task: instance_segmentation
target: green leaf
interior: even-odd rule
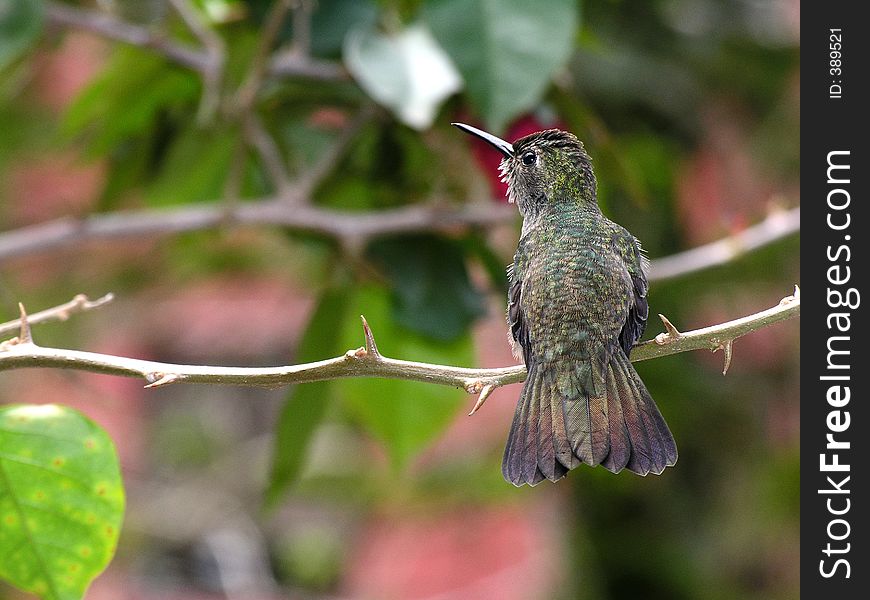
[[[52,600],[81,598],[89,584],[106,566],[114,554],[124,511],[124,493],[117,456],[111,440],[101,428],[75,410],[55,405],[11,405],[0,408],[0,549],[0,576],[21,589]]]
[[[109,64],[96,79],[81,92],[65,114],[62,132],[69,137],[84,137],[88,144],[88,151],[91,156],[101,156],[110,152],[129,139],[159,136],[158,125],[160,117],[172,111],[193,113],[198,99],[200,84],[195,74],[170,65],[159,55],[133,47],[120,47],[114,50]]]
[[[415,332],[440,340],[448,341],[456,339],[466,334],[471,323],[485,312],[482,295],[472,286],[467,272],[464,255],[460,246],[456,243],[434,235],[409,235],[376,241],[369,248],[369,255],[382,267],[392,284],[392,299],[393,317],[397,323]]]
[[[43,6],[40,0],[0,0],[0,71],[13,62],[31,46],[38,38],[41,32],[43,23]]]
[[[502,132],[511,119],[535,106],[542,96],[552,76],[568,59],[579,20],[576,0],[554,0],[543,4],[522,0],[430,0],[425,7],[424,16],[432,31],[453,59],[463,76],[470,99],[485,120],[489,129],[497,133]]]
[[[151,206],[160,206],[182,204],[186,202],[212,200],[222,197],[224,185],[229,172],[238,140],[238,132],[232,128],[216,130],[204,130],[192,124],[189,128],[178,135],[164,157],[161,170],[147,191],[146,198]]]
[[[286,491],[298,480],[307,458],[307,450],[314,433],[324,416],[332,398],[331,380],[297,385],[292,388],[287,396],[278,420],[269,486],[266,492],[267,505],[274,505]],[[295,359],[296,363],[312,362],[335,357],[348,348],[341,347],[339,333],[346,315],[348,290],[335,288],[328,290],[323,294],[299,344]]]
[[[358,378],[337,380],[332,382],[347,411],[356,418],[372,435],[383,443],[395,469],[400,470],[416,455],[443,432],[468,396],[464,391],[440,385],[391,379]],[[457,365],[472,365],[474,360],[473,346],[469,334],[449,343],[436,341],[419,335],[397,324],[391,317],[389,293],[385,290],[371,287],[359,290],[348,303],[349,308],[342,335],[342,347],[352,348],[361,346],[364,340],[359,314],[365,315],[377,338],[379,350],[388,356],[417,361]]]

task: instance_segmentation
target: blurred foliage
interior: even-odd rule
[[[473,121],[511,138],[519,128],[560,126],[577,133],[593,156],[603,210],[641,239],[653,259],[730,233],[761,218],[777,204],[796,205],[799,141],[797,3],[726,0],[609,0],[533,3],[510,0],[321,0],[311,4],[311,56],[341,64],[352,78],[267,77],[254,108],[292,179],[303,178],[329,157],[350,126],[357,128],[311,193],[314,205],[363,213],[426,201],[458,203],[487,194],[498,173],[481,167],[471,139],[452,130],[450,120]],[[245,499],[245,518],[261,526],[277,584],[312,595],[341,591],[355,560],[340,542],[375,518],[400,519],[420,513],[444,516],[469,505],[479,513],[518,503],[552,535],[557,573],[542,598],[795,598],[798,593],[797,342],[792,322],[738,341],[729,377],[721,378],[721,356],[679,355],[637,365],[677,438],[681,461],[661,477],[638,478],[581,468],[557,485],[517,491],[500,480],[499,459],[505,432],[475,447],[450,428],[468,397],[460,390],[403,381],[366,379],[312,383],[262,399],[259,391],[163,390],[154,405],[152,447],[134,465],[154,463],[171,488],[188,485],[186,468],[218,473],[201,502],[229,491]],[[37,330],[41,342],[76,347],[94,345],[179,362],[270,364],[326,359],[364,344],[359,314],[365,314],[385,355],[406,359],[467,366],[505,346],[505,333],[485,339],[475,326],[504,307],[504,271],[520,228],[407,234],[372,239],[360,249],[320,235],[230,228],[129,245],[94,246],[0,263],[0,304],[12,319],[20,299],[35,309],[66,301],[75,293],[113,291],[128,303],[103,316],[87,315]],[[271,0],[193,0],[203,19],[225,42],[228,60],[218,91],[223,104],[209,119],[202,116],[202,78],[151,50],[109,43],[90,54],[43,24],[43,5],[38,0],[0,0],[0,222],[4,231],[62,216],[218,202],[236,188],[239,202],[256,202],[278,191],[259,153],[250,146],[233,98],[252,68]],[[651,306],[684,330],[774,305],[799,278],[798,242],[790,238],[716,269],[651,286]],[[154,550],[132,532],[128,554],[144,556],[142,571],[167,580],[216,581],[213,576],[189,574],[214,548],[198,538]],[[197,40],[166,2],[115,0],[98,6],[196,47]],[[210,411],[241,440],[270,433],[271,458],[252,460],[221,431],[201,422],[199,411]],[[253,297],[256,305],[221,321],[219,307],[233,294]],[[295,291],[287,304],[270,303],[271,284]],[[278,45],[295,42],[294,19],[288,18],[278,33]],[[0,402],[19,401],[14,378],[0,385]],[[59,73],[85,81],[71,97]],[[483,410],[474,427],[492,427]],[[263,489],[270,511],[260,514]]]
[[[328,400],[332,394],[332,381],[323,381],[294,387],[287,397],[278,420],[275,444],[277,449],[274,453],[269,485],[266,495],[267,502],[272,503],[279,501],[288,488],[299,479],[306,460],[306,450],[310,445],[313,434],[323,419],[329,406]],[[347,311],[347,295],[344,289],[332,289],[323,293],[298,345],[295,360],[300,363],[321,360],[325,357],[336,356],[344,350],[335,332],[341,330]]]
[[[485,0],[478,2],[463,0],[434,0],[426,3],[424,17],[432,26],[438,38],[456,62],[464,77],[470,102],[484,118],[489,130],[500,135],[510,121],[539,102],[554,72],[564,64],[570,54],[579,19],[576,0],[558,0],[549,2],[543,11],[538,5],[520,0]]]
[[[336,380],[336,392],[350,413],[362,422],[368,430],[385,444],[393,467],[402,468],[429,443],[444,431],[453,418],[460,404],[466,396],[464,392],[442,386],[422,386],[416,382],[362,378]],[[364,314],[375,329],[375,334],[381,341],[380,351],[408,360],[460,365],[473,363],[474,357],[469,333],[450,341],[420,334],[404,325],[400,314],[391,318],[391,304],[387,293],[380,288],[366,286],[349,292],[349,314],[345,317],[340,336],[342,348],[352,348],[361,346],[361,327],[357,319],[358,314]],[[424,303],[420,309],[424,310],[429,307]]]
[[[42,21],[42,3],[25,0],[4,0],[0,5],[0,71],[18,58],[39,37]]]

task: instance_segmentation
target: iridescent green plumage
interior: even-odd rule
[[[590,160],[581,142],[572,134],[557,130],[540,131],[510,144],[469,127],[460,126],[494,144],[505,156],[501,168],[512,202],[516,202],[524,218],[520,242],[508,273],[510,281],[508,319],[515,347],[529,370],[510,431],[503,462],[504,477],[516,485],[535,484],[546,478],[555,481],[580,464],[601,465],[615,473],[626,468],[638,474],[659,473],[677,461],[676,445],[665,421],[627,356],[643,332],[648,315],[646,261],[637,238],[602,215],[596,201],[596,184]]]

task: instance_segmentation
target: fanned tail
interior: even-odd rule
[[[587,361],[556,361],[545,365],[532,363],[517,406],[504,454],[503,472],[504,478],[518,487],[524,484],[535,485],[545,479],[556,481],[580,464],[601,465],[615,473],[625,468],[638,474],[659,473],[677,462],[677,451],[673,436],[645,386],[623,351],[617,348],[605,368],[595,368]]]
[[[611,453],[602,464],[610,471],[617,472],[625,468],[640,475],[659,474],[668,466],[672,466],[676,463],[678,455],[674,439],[660,411],[625,353],[620,349],[615,352],[608,365],[607,384],[608,405],[618,405],[623,418],[611,428]]]

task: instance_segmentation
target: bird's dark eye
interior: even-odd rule
[[[528,152],[523,154],[521,158],[522,163],[527,166],[534,164],[536,160],[536,156],[534,152]]]

